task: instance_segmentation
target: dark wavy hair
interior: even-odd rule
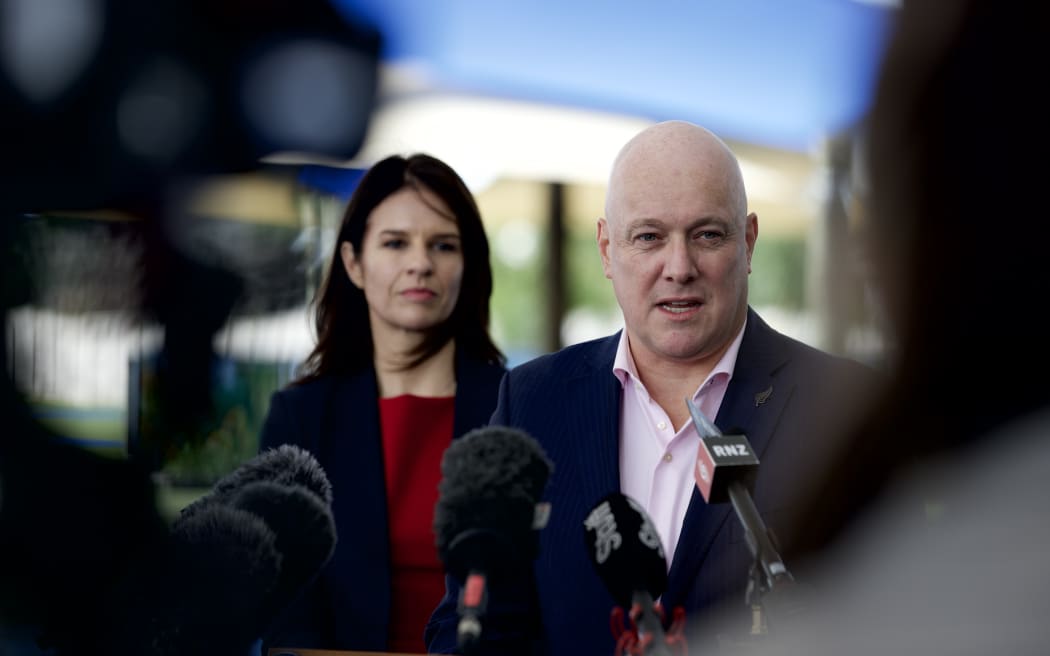
[[[448,319],[429,333],[419,347],[407,367],[415,366],[433,355],[451,339],[455,340],[457,353],[504,365],[506,360],[489,335],[489,302],[493,286],[488,241],[475,199],[459,175],[444,162],[424,153],[407,156],[393,155],[376,163],[362,177],[346,208],[326,274],[314,300],[317,344],[300,368],[300,383],[328,375],[354,373],[373,365],[373,346],[368,307],[364,292],[352,284],[341,263],[340,245],[348,241],[359,257],[368,217],[382,201],[403,188],[427,189],[442,199],[454,215],[460,234],[464,266],[461,289],[455,307]]]

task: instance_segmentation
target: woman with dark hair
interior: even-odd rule
[[[273,627],[265,641],[272,646],[385,651],[423,652],[423,626],[444,592],[443,575],[431,529],[442,455],[452,439],[489,422],[506,361],[487,331],[492,280],[488,243],[476,201],[460,177],[444,162],[422,153],[407,157],[391,156],[373,165],[362,178],[345,212],[327,274],[316,296],[317,345],[304,363],[301,378],[273,395],[261,438],[261,450],[292,442],[316,455],[331,481],[338,540],[334,554],[319,577]]]

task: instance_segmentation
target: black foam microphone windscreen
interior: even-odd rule
[[[298,591],[310,583],[332,556],[337,540],[336,526],[330,508],[315,493],[300,485],[284,485],[267,481],[258,481],[245,485],[230,501],[230,507],[247,512],[261,519],[274,534],[274,546],[281,556],[280,572],[263,608],[263,619],[268,624],[294,598]]]
[[[658,598],[667,587],[666,557],[654,526],[640,504],[622,493],[614,492],[600,500],[585,519],[583,535],[587,552],[599,576],[617,603],[629,608],[636,592],[647,592],[652,599]]]
[[[273,620],[320,571],[333,554],[337,540],[337,532],[330,505],[332,496],[330,483],[323,469],[311,453],[295,445],[283,445],[263,452],[248,460],[216,484],[211,491],[185,508],[173,523],[172,532],[177,535],[193,526],[199,515],[212,513],[215,508],[224,508],[246,514],[259,520],[273,536],[269,540],[279,558],[279,569],[266,594],[259,600],[251,602],[258,604],[257,637],[261,636]],[[200,594],[207,594],[207,587],[203,587]]]
[[[310,452],[296,445],[284,444],[262,452],[238,466],[234,471],[220,479],[205,496],[185,508],[182,512],[184,516],[193,512],[201,505],[217,501],[225,503],[249,483],[263,481],[289,486],[299,485],[314,493],[326,505],[331,504],[332,498],[331,486],[327,476],[320,464]]]
[[[439,556],[450,574],[462,579],[470,569],[481,569],[491,576],[534,559],[538,548],[537,525],[537,507],[553,467],[539,443],[523,431],[503,426],[490,426],[476,429],[453,441],[444,454],[441,465],[442,476],[433,524]]]
[[[265,624],[280,575],[283,559],[276,546],[277,537],[262,519],[247,511],[217,504],[202,509],[175,525],[165,546],[134,570],[136,574],[124,582],[98,629],[102,637],[100,653],[125,655],[146,654],[169,656],[247,654]]]

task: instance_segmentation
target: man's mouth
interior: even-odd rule
[[[659,307],[664,310],[673,313],[685,313],[700,306],[701,302],[694,300],[685,300],[681,301],[669,301],[660,303]]]

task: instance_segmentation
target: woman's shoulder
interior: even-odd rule
[[[317,395],[330,388],[334,381],[333,377],[329,376],[320,376],[316,377],[302,378],[293,381],[276,390],[273,395],[287,400],[304,399]]]
[[[330,417],[332,409],[337,407],[352,414],[369,397],[374,405],[376,396],[374,379],[368,388],[354,389],[353,383],[347,388],[348,378],[343,376],[321,376],[295,381],[272,393],[260,442],[264,445],[294,442],[310,448],[321,433],[325,417]]]
[[[321,403],[330,396],[337,387],[352,386],[361,382],[370,382],[374,389],[374,376],[369,372],[363,372],[352,375],[339,375],[329,374],[298,379],[273,392],[273,399],[280,399],[280,402],[297,406]]]

